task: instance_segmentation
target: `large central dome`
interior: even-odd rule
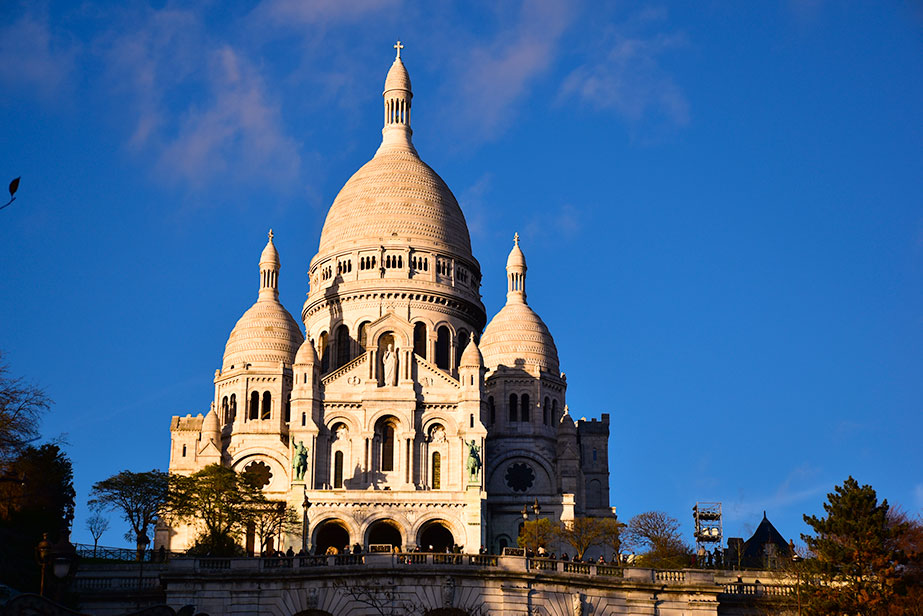
[[[441,177],[412,151],[383,148],[351,177],[337,196],[327,215],[321,235],[318,254],[329,254],[371,244],[382,244],[396,240],[448,250],[470,258],[471,252],[469,233],[464,216],[454,196]]]

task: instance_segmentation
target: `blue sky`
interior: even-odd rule
[[[86,499],[91,483],[123,470],[167,467],[170,416],[207,411],[227,334],[257,296],[257,260],[271,226],[282,258],[281,300],[298,316],[326,209],[349,176],[372,156],[380,140],[381,87],[399,37],[414,86],[414,142],[421,155],[451,186],[467,217],[490,317],[503,305],[505,258],[517,230],[529,263],[529,300],[555,336],[575,417],[610,414],[611,499],[623,519],[653,508],[673,514],[691,532],[691,506],[698,500],[724,502],[727,536],[749,536],[765,510],[784,536],[797,538],[805,529],[800,514],[820,512],[826,493],[851,474],[912,513],[923,509],[923,277],[923,13],[916,3],[794,1],[743,3],[441,2],[264,0],[260,2],[3,2],[0,13],[0,181],[23,176],[17,202],[0,212],[0,346],[11,369],[44,387],[56,402],[42,427],[47,438],[66,435],[79,500],[74,539],[88,542]],[[124,544],[118,528],[103,537],[103,544]]]

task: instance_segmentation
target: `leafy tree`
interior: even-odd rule
[[[93,537],[94,541],[94,548],[93,555],[96,556],[97,547],[99,540],[101,537],[109,527],[109,520],[103,516],[97,511],[87,519],[86,524],[87,529]]]
[[[904,529],[897,538],[898,546],[905,559],[902,569],[902,581],[898,589],[898,593],[890,605],[889,615],[898,616],[923,616],[923,521],[920,517],[912,518],[902,511],[896,508],[890,508],[888,518],[889,525],[893,528]]]
[[[24,447],[38,438],[38,429],[40,418],[50,407],[51,401],[40,388],[27,383],[21,378],[14,378],[8,375],[8,367],[2,363],[2,353],[0,353],[0,462],[13,460]]]
[[[887,499],[879,503],[874,489],[868,485],[860,486],[851,475],[841,486],[836,486],[824,505],[826,517],[804,516],[804,520],[814,531],[814,535],[801,535],[814,556],[805,563],[808,582],[805,587],[803,606],[804,614],[843,614],[867,616],[888,614],[894,600],[903,589],[904,555],[899,543],[909,530],[907,523],[890,519]]]
[[[540,547],[548,548],[551,543],[556,539],[557,534],[557,530],[554,524],[547,518],[541,518],[524,522],[522,530],[517,540],[517,545],[537,553]]]
[[[692,555],[692,548],[684,542],[679,531],[680,527],[679,521],[665,513],[660,511],[649,511],[636,515],[630,519],[625,533],[627,542],[635,549],[644,550],[636,562],[643,566],[657,568],[680,568],[688,565]]]
[[[125,538],[132,542],[143,536],[149,537],[148,530],[156,521],[168,497],[169,474],[155,469],[150,471],[137,473],[126,470],[94,484],[90,494],[89,506],[99,510],[111,510],[119,512],[131,527]]]
[[[218,555],[233,555],[243,553],[236,540],[244,530],[253,510],[266,501],[255,477],[248,473],[239,474],[228,468],[217,464],[212,464],[189,476],[171,475],[168,504],[169,514],[181,520],[200,524],[202,529],[192,550],[195,553]]]
[[[607,530],[605,524],[606,518],[579,517],[570,522],[563,522],[559,524],[556,530],[559,539],[573,548],[575,559],[582,559],[587,550],[595,546],[601,545],[606,539]]]
[[[38,590],[38,568],[33,551],[46,532],[53,544],[67,538],[74,515],[75,494],[71,461],[57,445],[46,444],[39,447],[25,446],[16,458],[3,464],[3,476],[12,480],[0,482],[0,582],[22,590]]]

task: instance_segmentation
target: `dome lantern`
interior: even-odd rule
[[[260,299],[266,298],[270,298],[274,299],[278,298],[278,275],[280,268],[280,261],[278,253],[273,243],[274,234],[271,228],[268,233],[268,242],[261,255],[259,265],[261,281],[259,295]]]
[[[519,236],[517,232],[514,235],[514,245],[508,258],[506,267],[508,283],[507,303],[526,303],[526,293],[525,284],[527,267],[524,254],[519,245]]]
[[[402,61],[400,53],[404,46],[398,40],[394,47],[397,52],[393,64],[389,70],[385,81],[383,94],[384,110],[384,126],[382,132],[383,137],[379,152],[389,150],[404,151],[416,153],[411,141],[412,131],[410,127],[412,92],[409,74]]]

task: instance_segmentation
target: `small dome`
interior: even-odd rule
[[[486,367],[493,371],[502,365],[512,368],[519,367],[534,366],[557,375],[559,371],[559,363],[556,345],[547,327],[539,316],[525,303],[507,303],[504,307],[488,324],[481,339],[480,348]]]
[[[311,340],[305,339],[298,351],[295,357],[294,364],[301,365],[312,365],[317,363],[316,351]]]
[[[519,237],[517,232],[514,237],[514,246],[509,254],[506,266],[508,268],[526,268],[526,261],[523,252],[519,246]]]
[[[459,368],[482,368],[484,365],[484,361],[481,353],[473,337],[471,337],[460,359]]]
[[[393,63],[387,74],[384,87],[384,93],[393,90],[403,90],[412,91],[411,84],[408,72],[402,62],[400,58],[396,58]]]
[[[213,404],[212,407],[203,420],[201,431],[203,437],[208,437],[212,436],[216,433],[220,433],[219,420]]]
[[[261,298],[240,318],[230,334],[225,350],[223,362],[223,370],[228,370],[231,366],[240,367],[245,364],[292,364],[297,351],[303,342],[304,338],[297,323],[288,311],[274,298]]]
[[[261,266],[266,265],[274,265],[279,268],[280,264],[280,260],[278,252],[274,245],[273,240],[274,235],[272,230],[270,228],[269,235],[269,239],[261,254],[260,260],[259,262]]]

